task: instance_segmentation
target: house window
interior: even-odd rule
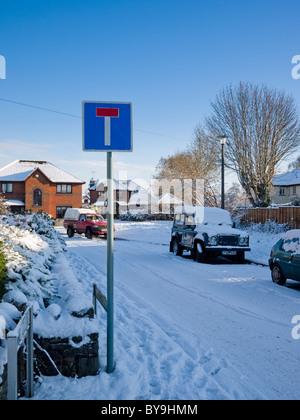
[[[13,191],[13,184],[11,183],[2,183],[2,193],[12,193]]]
[[[296,190],[296,186],[293,186],[293,195],[296,195],[297,191]]]
[[[286,194],[285,187],[280,187],[279,191],[279,195],[281,196],[285,196]]]
[[[118,200],[124,198],[123,193],[123,191],[117,190],[116,191],[116,200]]]
[[[60,194],[72,194],[72,185],[70,184],[57,184],[57,193]]]
[[[39,189],[35,189],[33,192],[33,205],[36,206],[42,206],[42,191]]]
[[[56,208],[56,218],[64,218],[65,212],[66,212],[67,208],[72,208],[72,206],[59,206],[57,207]]]

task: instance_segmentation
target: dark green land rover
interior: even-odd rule
[[[207,257],[217,257],[221,256],[243,263],[245,258],[245,252],[250,251],[249,244],[249,237],[246,232],[234,228],[229,211],[217,208],[184,206],[176,208],[174,222],[171,234],[170,251],[176,255],[181,256],[184,250],[189,251],[196,262],[205,262]]]

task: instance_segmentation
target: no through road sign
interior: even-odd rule
[[[100,102],[92,101],[83,101],[83,151],[102,151],[106,152],[111,151],[132,151],[132,103],[126,103]]]

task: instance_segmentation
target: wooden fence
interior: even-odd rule
[[[290,229],[300,229],[300,207],[274,207],[270,208],[259,208],[243,209],[239,209],[236,213],[236,215],[239,215],[242,222],[255,223],[261,223],[263,224],[269,221],[273,221],[280,224],[288,224]]]

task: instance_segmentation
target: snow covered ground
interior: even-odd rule
[[[300,312],[300,283],[288,282],[286,288],[272,284],[269,267],[255,264],[247,265],[231,264],[224,261],[217,264],[197,264],[187,256],[177,257],[169,253],[170,222],[120,222],[116,225],[115,256],[115,353],[116,370],[111,374],[106,374],[106,315],[99,307],[100,355],[101,370],[98,376],[72,379],[60,376],[52,377],[42,377],[40,383],[35,385],[35,399],[87,399],[104,400],[141,399],[154,400],[169,399],[188,400],[211,399],[300,399],[300,341],[292,338],[292,318]],[[92,285],[95,281],[102,291],[106,294],[106,241],[101,239],[88,240],[78,234],[69,240],[63,228],[58,228],[67,243],[67,251],[55,269],[58,276],[76,277],[85,293],[84,299],[92,297]],[[268,235],[253,231],[250,237],[251,253],[247,253],[247,257],[266,265],[271,247],[280,235]]]

